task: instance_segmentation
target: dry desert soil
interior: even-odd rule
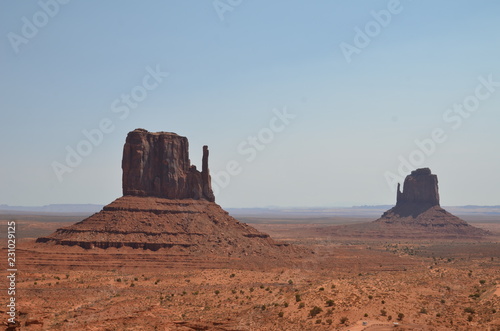
[[[8,325],[5,304],[0,307],[2,324],[8,330],[357,330],[500,330],[500,220],[473,220],[473,225],[490,231],[491,235],[481,239],[458,239],[366,237],[343,236],[328,230],[332,225],[357,223],[370,220],[342,218],[323,219],[316,223],[314,219],[291,220],[281,219],[239,219],[253,222],[252,226],[271,235],[275,240],[291,243],[297,247],[296,254],[273,258],[253,256],[243,259],[202,252],[194,255],[179,248],[153,251],[128,247],[86,250],[82,248],[40,243],[35,243],[35,238],[48,235],[63,226],[69,225],[83,218],[76,216],[28,215],[6,215],[0,215],[2,229],[6,229],[8,220],[15,220],[17,237],[16,259],[18,272],[16,285],[17,321],[16,326]],[[0,302],[8,303],[6,282],[1,282]],[[6,239],[2,238],[2,251],[4,271],[7,258]]]

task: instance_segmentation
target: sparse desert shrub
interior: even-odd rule
[[[364,315],[365,318],[369,316],[366,312]]]
[[[387,317],[388,321],[391,321],[392,319],[392,315],[390,315]]]
[[[494,314],[498,311],[496,309],[492,309],[492,313]]]
[[[238,292],[234,289],[230,291],[233,293],[231,294],[235,294]]]
[[[69,274],[66,274],[66,279],[67,279],[71,276]]]
[[[200,292],[197,291],[193,292],[193,295],[198,295],[199,293]]]
[[[134,281],[138,281],[138,277],[136,277],[135,276]]]
[[[263,289],[264,287],[264,285],[260,285],[260,288]]]
[[[441,317],[441,315],[442,314],[438,313],[437,312],[436,317]]]
[[[381,315],[382,316],[386,316],[387,315],[387,311],[384,309],[383,309],[380,311]]]
[[[475,309],[471,307],[468,307],[464,309],[464,312],[467,313],[473,314],[475,313]]]
[[[219,289],[218,291],[217,289],[214,293],[217,295],[221,294],[220,293]]]
[[[136,284],[132,283],[131,282],[130,287],[135,287],[135,285]]]
[[[428,312],[426,308],[424,307],[423,306],[419,312],[419,313],[423,314],[427,314]]]
[[[289,279],[291,280],[288,280],[288,284],[290,285],[293,285],[293,280]]]
[[[253,286],[252,288],[249,289],[251,293],[252,292],[254,291],[254,290]]]
[[[383,304],[385,304],[385,301],[383,300],[380,302]]]
[[[58,276],[53,277],[57,280],[60,280],[60,277]]]
[[[444,299],[443,300],[442,298],[440,302],[443,304],[446,302]]]
[[[322,308],[318,307],[319,306],[315,306],[310,310],[309,315],[312,317],[314,317],[319,314],[323,311]]]
[[[234,278],[235,276],[235,274],[233,272],[230,276],[230,278]]]
[[[185,292],[184,290],[182,293],[183,296],[187,294],[186,290]]]
[[[398,319],[399,321],[404,320],[402,319],[406,316],[402,313],[398,313]]]
[[[331,289],[335,289],[336,287],[336,286],[334,283],[332,286],[331,284]]]
[[[264,290],[269,291],[270,291],[270,288],[268,287]]]
[[[373,296],[372,295],[368,295],[368,297],[371,301],[373,298]]]
[[[300,294],[296,294],[295,296],[296,302],[300,302],[302,299],[301,300],[301,295]]]
[[[278,315],[281,319],[284,315],[284,312],[279,312]]]
[[[120,282],[123,280],[120,278],[118,278],[117,277],[116,282]]]
[[[348,320],[348,318],[346,317],[341,317],[340,322],[341,324],[345,324]]]
[[[327,299],[326,304],[329,308],[330,307],[334,306],[334,300],[330,300],[332,299],[328,300]]]
[[[479,282],[482,286],[483,285],[486,283],[486,280],[479,280]]]
[[[285,308],[289,306],[289,303],[288,302],[284,302],[284,304],[283,304]]]
[[[470,323],[473,319],[473,315],[469,315],[467,318],[467,319]]]
[[[262,305],[261,308],[261,310],[266,310],[266,306],[264,305]]]
[[[325,290],[324,287],[320,287],[319,290],[320,291],[324,291]]]
[[[300,309],[305,307],[305,303],[301,302],[298,307]]]
[[[318,319],[314,322],[317,324],[321,324],[322,320],[320,319]]]
[[[326,322],[329,326],[330,325],[333,323],[333,320],[331,319],[327,319]]]

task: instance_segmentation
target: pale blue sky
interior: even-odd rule
[[[201,145],[210,145],[212,177],[223,178],[222,172],[231,160],[238,162],[240,173],[231,177],[228,185],[219,189],[216,201],[224,207],[289,206],[337,206],[393,204],[396,197],[384,175],[390,172],[397,174],[400,156],[407,159],[418,148],[414,141],[428,139],[434,129],[441,128],[447,138],[421,162],[439,176],[442,205],[500,204],[500,158],[499,153],[500,87],[481,87],[482,97],[475,111],[466,113],[458,129],[453,128],[458,115],[454,113],[443,119],[446,110],[474,95],[482,77],[500,83],[500,4],[496,1],[401,1],[388,24],[377,23],[371,12],[387,11],[392,1],[353,1],[245,0],[219,17],[212,0],[194,1],[75,1],[48,7],[53,17],[46,15],[38,2],[4,1],[0,2],[0,97],[1,123],[0,204],[37,205],[56,203],[108,203],[121,195],[121,154],[127,132],[139,127],[154,131],[172,131],[189,138],[192,163],[201,166]],[[81,131],[95,129],[103,118],[108,118],[115,127],[70,173],[64,173],[60,182],[53,169],[53,162],[65,163],[67,145],[74,149],[86,138]],[[143,84],[148,68],[170,73],[122,120],[123,112],[113,112],[112,103],[126,93]],[[355,46],[356,26],[363,30],[375,26],[369,44],[347,61],[339,45],[346,43]],[[271,119],[284,109],[295,117],[271,139],[266,135]],[[237,149],[249,151],[248,137],[261,133],[269,140],[251,161]],[[25,35],[36,19],[40,26],[35,36]],[[41,3],[54,4],[56,0],[41,0]]]

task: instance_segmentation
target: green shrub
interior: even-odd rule
[[[314,317],[319,314],[323,311],[322,308],[318,307],[319,306],[315,306],[310,310],[309,315],[312,317]]]

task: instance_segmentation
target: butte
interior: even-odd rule
[[[387,211],[378,219],[370,223],[366,223],[331,227],[329,233],[335,236],[375,238],[397,238],[420,239],[424,238],[433,239],[479,239],[487,235],[488,231],[472,226],[465,221],[447,211],[440,206],[437,175],[431,173],[430,168],[423,168],[412,171],[405,179],[402,192],[398,183],[396,205]]]
[[[258,256],[279,258],[281,253],[292,252],[294,248],[286,244],[277,243],[267,234],[258,231],[252,227],[233,218],[217,204],[212,190],[208,163],[209,151],[207,146],[203,146],[202,172],[190,163],[187,138],[174,133],[162,132],[153,133],[142,129],[136,129],[128,134],[124,147],[122,163],[123,176],[122,180],[123,196],[104,207],[101,211],[73,225],[59,229],[50,236],[38,238],[36,242],[52,244],[56,247],[65,246],[79,246],[87,250],[129,247],[175,254],[223,256],[239,259],[248,256]]]

